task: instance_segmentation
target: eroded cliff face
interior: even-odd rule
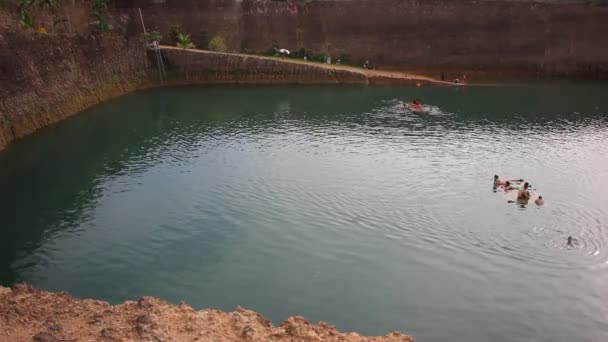
[[[73,36],[42,34],[15,31],[4,31],[0,40],[0,150],[15,139],[31,133],[40,128],[61,120],[86,108],[113,97],[125,94],[141,87],[148,78],[148,60],[141,39],[128,39],[124,37],[111,35],[97,36]]]
[[[368,76],[362,71],[346,70],[341,70],[333,68],[324,68],[320,65],[290,62],[289,60],[283,61],[275,59],[252,56],[177,49],[163,49],[162,53],[168,70],[168,84],[174,85],[187,84],[369,84]]]
[[[0,340],[16,342],[25,341],[218,341],[298,341],[389,342],[414,342],[413,338],[400,333],[391,333],[383,337],[367,337],[354,333],[343,333],[327,323],[311,324],[301,317],[291,317],[277,327],[258,313],[238,307],[233,313],[210,309],[196,311],[186,304],[174,305],[155,298],[145,297],[136,302],[130,301],[114,306],[102,301],[75,299],[64,293],[39,292],[26,285],[17,285],[11,289],[0,287]]]
[[[159,85],[155,58],[146,50],[138,16],[134,11],[108,13],[108,21],[114,24],[112,32],[94,34],[89,23],[91,19],[91,1],[81,1],[61,2],[62,6],[55,9],[34,8],[35,28],[46,28],[46,34],[23,29],[18,22],[18,10],[14,2],[0,9],[0,111],[0,151],[13,141],[46,126],[64,119],[98,103],[142,88]],[[165,55],[169,73],[168,84],[267,83],[312,83],[319,84],[332,83],[367,84],[368,80],[365,74],[358,72],[318,68],[310,65],[301,65],[243,56],[170,50]],[[52,26],[55,20],[66,15],[71,20],[58,26]]]
[[[269,0],[117,0],[117,4],[129,11],[135,7],[142,7],[147,26],[161,30],[167,38],[170,25],[179,25],[183,31],[191,33],[196,42],[204,45],[210,37],[218,34],[224,36],[233,52],[245,47],[259,51],[267,50],[274,44],[293,50],[304,48],[320,53],[329,53],[335,57],[346,55],[354,64],[369,59],[381,67],[434,72],[441,71],[470,71],[500,76],[577,76],[593,78],[608,78],[608,46],[605,42],[608,32],[608,6],[577,4],[563,4],[539,3],[531,1],[427,0],[274,1]]]
[[[146,54],[137,8],[142,7],[147,29],[159,29],[168,40],[170,25],[178,25],[181,31],[191,33],[200,47],[216,34],[226,37],[230,50],[237,51],[244,47],[259,51],[278,45],[293,50],[303,48],[336,57],[343,55],[356,64],[368,59],[380,67],[437,75],[444,70],[448,78],[465,72],[501,76],[558,76],[608,78],[608,6],[573,4],[541,4],[521,1],[427,0],[272,1],[268,0],[114,0],[107,19],[115,27],[111,33],[93,35],[91,28],[91,0],[63,1],[57,9],[34,8],[37,27],[46,27],[48,34],[25,31],[18,25],[16,1],[8,0],[0,10],[0,149],[16,139],[107,99],[141,88],[158,85],[155,60]],[[351,84],[386,83],[403,83],[404,79],[380,76],[367,77],[361,72],[328,69],[236,55],[207,54],[194,57],[185,52],[170,51],[167,58],[170,84],[223,83],[347,83]],[[68,22],[55,25],[57,18],[69,18]]]

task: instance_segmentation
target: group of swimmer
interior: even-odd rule
[[[510,203],[517,203],[523,206],[528,204],[531,196],[529,191],[530,187],[530,184],[522,179],[510,180],[501,180],[498,175],[494,175],[493,189],[495,190],[500,188],[506,193],[516,190],[518,191],[516,201],[507,201]],[[566,247],[569,248],[575,248],[578,243],[577,239],[570,236],[567,238]],[[538,206],[544,205],[544,199],[540,194],[533,202]]]
[[[520,204],[527,204],[530,199],[530,184],[522,179],[512,180],[501,180],[498,175],[494,175],[494,189],[502,188],[505,193],[510,191],[517,190],[517,201],[509,201],[512,202],[516,202]],[[534,203],[539,206],[543,205],[544,201],[543,197],[539,195],[537,199],[535,199]]]

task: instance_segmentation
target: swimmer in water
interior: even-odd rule
[[[421,100],[419,99],[415,99],[409,106],[410,109],[415,111],[419,111],[423,109],[423,105]]]
[[[518,179],[506,181],[501,180],[498,175],[494,175],[494,188],[496,188],[500,186],[505,186],[507,182],[512,183],[519,183],[523,182],[523,179]],[[514,185],[514,189],[518,189],[516,188],[520,185],[516,185],[515,187]]]
[[[576,247],[578,245],[578,241],[577,239],[572,237],[573,236],[569,236],[567,239],[566,247],[571,248]]]
[[[517,189],[516,186],[512,185],[510,181],[507,181],[504,183],[503,190],[506,192]]]
[[[495,188],[500,186],[504,186],[506,183],[504,181],[500,180],[499,176],[498,175],[494,175],[494,186]]]
[[[517,197],[517,201],[522,203],[526,203],[528,202],[530,198],[530,194],[528,190],[529,186],[528,182],[524,183],[523,189],[519,190]]]
[[[539,197],[535,200],[535,204],[539,206],[544,205],[544,200],[542,196],[540,194]]]

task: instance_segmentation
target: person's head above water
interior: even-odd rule
[[[526,181],[524,184],[524,189],[528,189],[529,185],[528,181],[527,183]]]
[[[505,184],[506,187],[510,186],[512,184],[508,181],[506,181]]]
[[[542,195],[538,195],[540,196],[535,200],[535,204],[537,204],[539,206],[544,205],[544,201]]]

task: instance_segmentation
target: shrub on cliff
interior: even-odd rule
[[[32,13],[32,10],[36,7],[49,10],[55,15],[55,10],[58,5],[58,0],[18,0],[17,3],[19,10],[19,17],[18,17],[21,27],[27,30],[34,30],[35,25]],[[42,27],[37,30],[41,31]],[[44,29],[44,33],[46,33],[46,29]]]
[[[255,54],[255,51],[249,48],[246,40],[242,40],[241,43],[241,47],[240,52],[246,54]]]
[[[190,34],[186,34],[186,35],[180,33],[177,37],[177,41],[176,46],[183,49],[190,49],[195,48],[195,45],[192,43]]]
[[[91,18],[92,20],[89,24],[91,25],[93,33],[103,33],[112,30],[112,25],[108,23],[108,0],[94,0],[92,7],[91,14]]]
[[[161,34],[157,31],[150,31],[145,34],[145,36],[147,44],[149,44],[153,42],[154,41],[160,42],[162,38]]]
[[[227,48],[224,40],[222,36],[216,35],[218,36],[213,37],[209,43],[208,45],[208,49],[212,51],[221,52],[226,52]]]
[[[34,28],[34,24],[33,17],[30,11],[28,10],[22,10],[19,15],[19,22],[22,28],[25,29],[30,30]]]
[[[178,38],[180,33],[180,29],[179,25],[175,24],[176,25],[170,25],[169,28],[169,38],[171,43],[176,44],[179,42]]]

